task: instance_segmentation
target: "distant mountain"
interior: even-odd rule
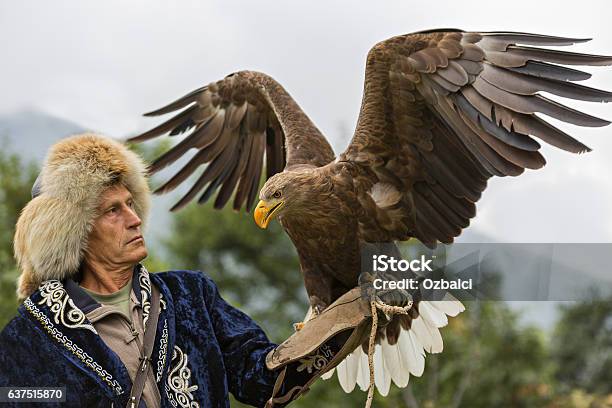
[[[47,150],[54,142],[66,136],[77,133],[83,132],[86,128],[83,126],[75,123],[43,112],[32,109],[27,109],[11,114],[0,115],[0,139],[4,139],[8,141],[8,147],[11,151],[18,152],[25,160],[34,160],[40,164],[44,158]]]

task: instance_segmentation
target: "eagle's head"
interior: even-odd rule
[[[254,212],[254,217],[258,226],[265,229],[268,225],[270,221],[276,217],[306,213],[313,204],[313,189],[320,189],[320,181],[316,171],[309,169],[305,171],[287,171],[276,174],[266,181],[259,194],[260,200]]]

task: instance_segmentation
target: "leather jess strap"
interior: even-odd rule
[[[140,363],[139,368],[136,373],[127,406],[129,408],[135,408],[139,407],[140,400],[142,396],[147,375],[148,366],[151,362],[151,357],[154,346],[154,343],[157,330],[157,324],[159,315],[160,301],[160,296],[159,291],[152,287],[151,294],[152,292],[151,304],[149,316],[145,329],[143,348],[143,354],[140,358]]]

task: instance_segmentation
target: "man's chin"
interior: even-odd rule
[[[146,248],[143,243],[142,247],[138,248],[134,250],[131,258],[133,259],[134,264],[138,263],[145,259],[148,255],[148,252]]]

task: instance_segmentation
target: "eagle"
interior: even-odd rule
[[[138,143],[166,134],[189,134],[152,163],[150,170],[153,174],[181,159],[189,150],[197,151],[182,168],[155,191],[167,194],[182,183],[194,181],[184,196],[171,209],[175,212],[196,198],[203,204],[216,194],[213,207],[221,210],[233,196],[233,209],[253,211],[256,224],[265,229],[274,218],[280,222],[296,249],[310,306],[309,315],[315,315],[359,283],[361,246],[365,243],[393,243],[414,238],[428,246],[452,243],[476,214],[476,205],[491,177],[519,176],[527,169],[540,169],[546,164],[540,150],[542,141],[573,154],[591,151],[587,146],[545,120],[550,117],[579,126],[600,127],[611,123],[563,105],[541,94],[545,93],[576,100],[600,102],[612,101],[612,93],[577,84],[592,75],[567,66],[600,66],[612,64],[612,57],[546,49],[590,41],[583,39],[515,32],[466,32],[454,29],[441,29],[391,37],[375,45],[367,54],[362,104],[354,134],[346,150],[336,157],[328,141],[286,90],[273,78],[261,72],[239,71],[198,89],[145,116],[179,112],[156,127],[129,140]],[[408,315],[396,315],[378,334],[374,357],[375,382],[380,394],[387,395],[391,381],[401,388],[407,386],[410,375],[419,376],[423,373],[425,353],[439,353],[444,348],[439,329],[465,308],[448,293],[443,301],[416,301]],[[348,393],[358,384],[364,391],[368,386],[368,362],[363,348],[356,349],[336,368],[341,386]],[[203,165],[207,165],[198,177],[190,177]],[[261,178],[265,171],[265,183],[260,190]]]

